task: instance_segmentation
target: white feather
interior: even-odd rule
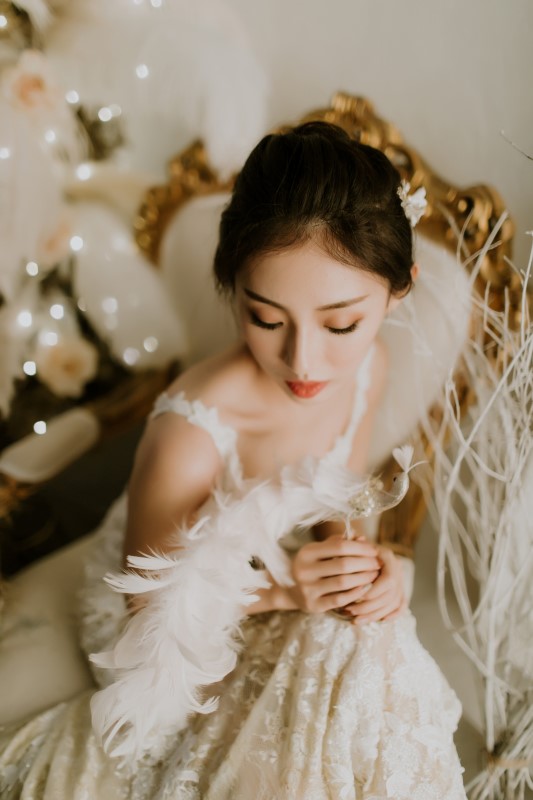
[[[130,557],[129,565],[140,571],[106,577],[107,582],[117,591],[132,594],[143,594],[148,602],[130,620],[112,651],[92,655],[91,659],[98,667],[117,671],[117,681],[96,693],[92,702],[93,724],[107,751],[127,763],[135,760],[147,750],[155,753],[164,751],[165,739],[184,727],[191,713],[210,713],[216,706],[216,698],[199,698],[199,689],[221,681],[235,666],[239,646],[236,635],[246,606],[254,601],[257,589],[270,586],[266,574],[251,567],[250,561],[253,556],[260,558],[276,582],[292,584],[289,558],[277,542],[304,519],[316,521],[338,516],[344,509],[349,488],[359,490],[365,482],[345,469],[308,460],[304,465],[284,469],[280,484],[248,482],[239,496],[215,492],[203,508],[204,516],[193,528],[179,531],[180,549],[168,555],[156,554]]]
[[[414,449],[413,445],[407,444],[400,447],[394,448],[392,454],[396,461],[402,469],[403,472],[409,472],[411,465]]]

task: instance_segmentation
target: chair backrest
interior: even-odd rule
[[[428,209],[416,230],[416,257],[422,272],[411,294],[385,322],[381,332],[392,357],[389,383],[378,416],[370,454],[370,470],[381,470],[385,481],[398,468],[390,457],[393,447],[411,438],[429,459],[432,452],[418,423],[425,413],[440,414],[434,403],[445,380],[457,360],[470,329],[470,302],[472,283],[469,273],[473,255],[483,250],[505,209],[497,191],[482,185],[460,189],[441,179],[403,139],[394,127],[377,116],[368,100],[339,93],[333,99],[330,107],[309,113],[301,121],[324,119],[342,127],[352,136],[385,152],[414,191],[421,185],[427,189]],[[149,190],[135,222],[137,243],[159,268],[180,316],[187,328],[190,341],[189,361],[195,361],[228,344],[236,335],[230,311],[215,293],[211,272],[220,216],[234,180],[220,181],[209,165],[201,142],[196,142],[171,161],[169,183]],[[486,250],[473,284],[482,295],[490,282],[490,302],[494,308],[503,308],[506,294],[513,313],[519,318],[520,291],[516,277],[505,258],[511,253],[513,223],[508,217],[498,229],[498,242]],[[404,555],[411,555],[425,509],[421,487],[413,480],[409,493],[398,507],[381,515],[376,536]],[[460,399],[464,412],[472,393],[464,391]]]

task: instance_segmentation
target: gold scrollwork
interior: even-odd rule
[[[136,241],[139,247],[154,264],[158,263],[161,240],[168,224],[180,207],[193,198],[218,192],[229,191],[233,184],[234,178],[223,181],[216,174],[209,165],[204,145],[197,140],[181,153],[172,159],[169,165],[169,181],[165,184],[150,188],[147,192],[134,222],[134,229]]]

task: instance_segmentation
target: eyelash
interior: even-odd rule
[[[337,335],[341,335],[348,334],[354,331],[358,328],[359,322],[354,322],[349,326],[345,328],[334,328],[328,327],[328,330],[332,333]]]
[[[270,330],[274,330],[278,328],[283,324],[282,322],[274,323],[269,323],[265,322],[258,317],[252,312],[250,312],[250,316],[251,322],[255,325],[264,329]]]
[[[274,323],[266,323],[258,317],[252,312],[250,312],[251,323],[266,330],[274,330],[279,328],[283,324],[282,322]],[[359,323],[358,321],[345,328],[335,328],[326,326],[328,331],[336,335],[343,335],[348,334],[354,331],[358,328]]]

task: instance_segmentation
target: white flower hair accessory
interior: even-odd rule
[[[401,200],[401,204],[407,218],[413,229],[424,214],[427,206],[426,194],[426,190],[423,186],[418,189],[411,195],[409,195],[410,187],[410,183],[403,179],[397,193]]]

